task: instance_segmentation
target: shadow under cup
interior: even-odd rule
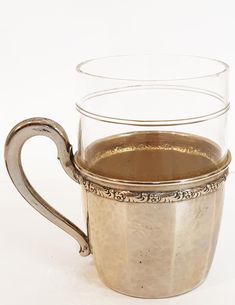
[[[217,241],[223,207],[225,182],[231,157],[226,141],[227,117],[229,106],[227,95],[228,66],[222,62],[201,57],[170,55],[135,55],[102,58],[86,61],[78,66],[79,85],[79,101],[77,108],[79,115],[78,148],[75,156],[64,129],[54,121],[43,118],[32,118],[19,123],[11,130],[6,141],[5,150],[6,165],[11,179],[22,196],[40,213],[76,239],[80,245],[80,255],[86,256],[92,253],[99,276],[108,287],[127,295],[145,298],[156,298],[169,297],[184,293],[199,285],[205,278],[211,265]],[[87,233],[83,232],[73,223],[49,205],[33,188],[24,174],[21,162],[21,149],[26,140],[37,135],[47,136],[53,140],[58,150],[58,157],[66,173],[81,186]]]

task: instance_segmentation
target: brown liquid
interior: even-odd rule
[[[167,181],[177,179],[183,179],[198,176],[216,170],[222,162],[220,150],[216,144],[211,141],[204,138],[187,134],[164,132],[136,132],[128,134],[122,134],[115,137],[104,138],[91,144],[86,150],[85,155],[85,161],[82,165],[92,172],[96,174],[112,178],[136,181]]]

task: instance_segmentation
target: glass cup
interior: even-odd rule
[[[147,55],[118,56],[89,60],[78,65],[79,79],[79,100],[77,106],[79,114],[78,151],[73,155],[72,147],[63,128],[54,121],[43,118],[32,118],[21,122],[12,129],[6,141],[5,152],[6,165],[11,179],[22,196],[37,210],[44,216],[75,238],[80,245],[80,255],[86,256],[92,253],[99,276],[108,287],[127,295],[146,298],[159,298],[173,296],[187,292],[200,284],[206,277],[211,265],[217,241],[224,198],[224,188],[231,156],[226,143],[226,123],[229,106],[227,91],[228,65],[220,61],[201,57],[170,55]],[[42,135],[51,138],[57,146],[59,159],[66,173],[81,186],[85,219],[87,223],[87,233],[83,232],[74,224],[49,205],[33,188],[23,172],[21,161],[21,149],[26,140],[35,135]]]

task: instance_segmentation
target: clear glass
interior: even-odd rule
[[[138,142],[138,149],[147,144],[151,147],[150,138],[159,139],[165,150],[178,150],[182,152],[190,149],[195,153],[207,155],[218,168],[223,163],[227,155],[226,128],[229,103],[227,96],[228,92],[228,65],[218,60],[194,56],[176,55],[165,55],[147,54],[145,55],[128,55],[108,57],[89,60],[78,65],[77,69],[79,73],[79,96],[77,107],[79,114],[78,155],[83,166],[91,170],[89,163],[97,157],[91,154],[91,145],[107,140],[122,136],[123,141],[128,142],[128,149]],[[209,172],[213,169],[205,166],[204,171],[196,171],[191,169],[178,176],[161,177],[156,176],[147,178],[151,181],[161,179],[171,180],[177,177],[182,179]],[[127,180],[138,180],[144,178],[119,173],[111,178]],[[118,151],[117,142],[113,141],[106,150]],[[98,171],[100,175],[109,176],[109,171]],[[132,137],[126,139],[126,135],[133,135],[139,133],[138,139]],[[99,154],[99,145],[96,146],[95,155]],[[168,159],[168,163],[174,163],[176,159]],[[158,149],[159,143],[156,142],[154,150]],[[185,146],[180,142],[187,138]],[[166,137],[162,136],[165,134],[172,136]],[[146,162],[142,157],[141,163]]]

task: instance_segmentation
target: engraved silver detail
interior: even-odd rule
[[[166,191],[132,191],[115,189],[103,186],[99,184],[95,183],[91,181],[85,177],[81,176],[78,177],[80,183],[84,186],[85,190],[94,194],[101,197],[115,200],[119,202],[136,203],[151,203],[155,204],[170,203],[193,199],[213,192],[217,190],[225,181],[229,172],[225,172],[222,176],[208,183],[193,187],[180,190]]]

